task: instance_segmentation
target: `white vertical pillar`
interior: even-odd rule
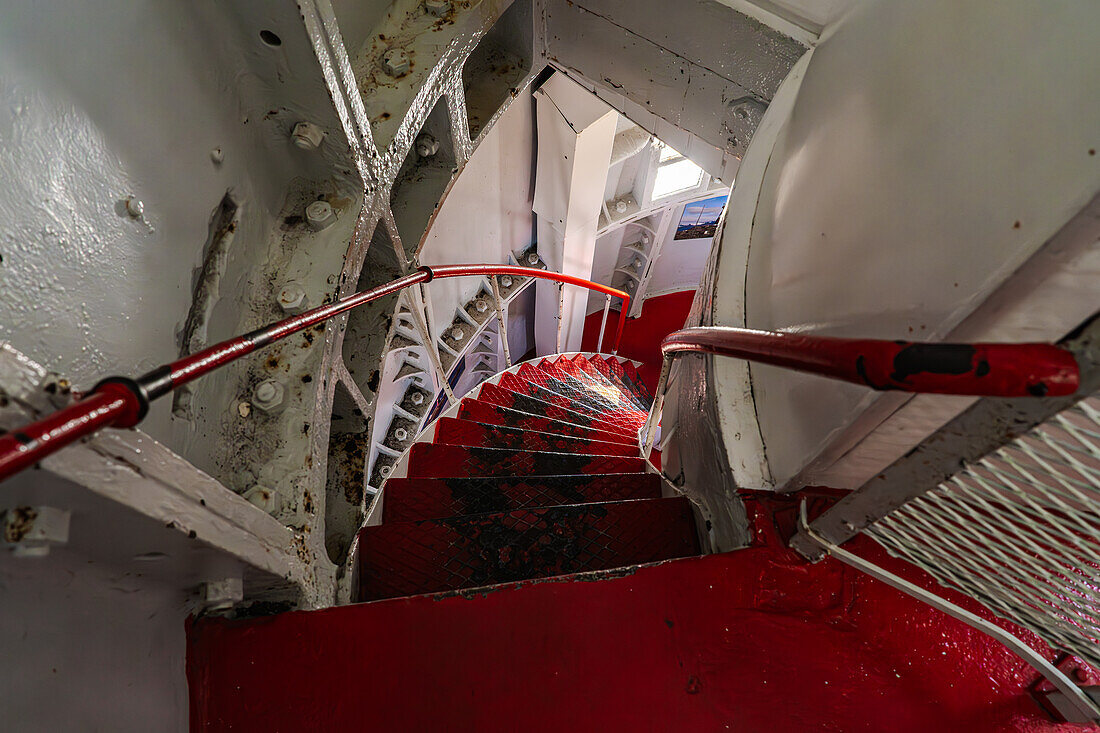
[[[550,269],[587,279],[591,278],[596,234],[618,118],[617,112],[562,74],[554,74],[536,92],[537,147],[536,180],[533,210],[537,217],[538,252]],[[535,338],[537,354],[556,352],[558,293],[555,283],[540,281],[536,286]],[[562,344],[565,351],[579,350],[589,293],[581,288],[566,286],[562,327]]]

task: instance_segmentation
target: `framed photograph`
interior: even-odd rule
[[[674,236],[674,240],[706,238],[714,236],[719,219],[728,195],[724,194],[707,199],[687,204],[684,210]]]

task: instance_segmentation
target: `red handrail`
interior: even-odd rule
[[[481,275],[509,275],[550,280],[587,288],[622,299],[623,304],[613,348],[617,351],[625,316],[629,312],[630,294],[580,278],[530,267],[474,264],[470,265],[423,266],[413,273],[382,286],[301,313],[235,338],[224,341],[164,365],[136,378],[112,377],[103,380],[74,404],[0,437],[0,482],[34,464],[63,447],[104,427],[132,427],[138,424],[148,412],[150,402],[189,382],[256,350],[376,299],[433,279]]]
[[[996,397],[1061,396],[1073,394],[1079,388],[1079,367],[1071,350],[1047,343],[998,344],[994,343],[958,344],[837,338],[723,327],[685,329],[672,333],[662,343],[662,353],[666,355],[676,352],[702,352],[734,357],[822,375],[881,390]]]
[[[1072,351],[1047,343],[1001,344],[958,344],[838,338],[727,327],[700,327],[675,331],[662,341],[663,362],[652,408],[641,435],[642,456],[648,458],[654,443],[656,427],[660,419],[673,356],[685,352],[715,354],[807,372],[846,381],[879,390],[994,397],[1030,397],[1063,396],[1075,393],[1080,386],[1080,369]]]

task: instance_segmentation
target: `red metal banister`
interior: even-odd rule
[[[715,354],[807,372],[858,384],[877,390],[992,397],[1026,397],[1063,396],[1075,393],[1080,386],[1080,368],[1071,350],[1047,343],[994,344],[958,344],[838,338],[727,327],[700,327],[676,331],[664,339],[660,348],[664,357],[653,405],[641,436],[641,456],[648,459],[659,422],[673,355],[687,352]]]
[[[897,390],[909,392],[1000,397],[1062,396],[1074,393],[1079,387],[1079,367],[1071,351],[1051,344],[1041,343],[998,344],[994,343],[958,344],[839,338],[732,328],[688,328],[672,333],[662,343],[662,353],[702,352],[728,356],[809,372],[866,386],[876,390]]]
[[[112,377],[103,380],[74,404],[27,425],[0,436],[0,481],[34,464],[63,447],[104,427],[134,427],[146,416],[150,402],[189,382],[256,350],[376,299],[433,279],[483,275],[509,275],[550,280],[588,288],[623,300],[622,313],[614,343],[617,350],[630,300],[628,293],[579,278],[530,267],[474,264],[468,265],[423,266],[413,273],[384,285],[304,312],[173,361],[136,378]]]

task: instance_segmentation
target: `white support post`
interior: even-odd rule
[[[596,351],[598,353],[602,353],[602,346],[605,334],[606,325],[609,313],[611,301],[611,294],[605,294],[605,304],[603,312]]]
[[[558,303],[556,344],[556,353],[562,353],[562,337],[564,310],[564,283],[557,283],[558,289]]]
[[[503,300],[501,296],[497,276],[495,275],[490,275],[491,285],[496,307],[499,326],[499,336],[502,346],[506,364],[506,368],[510,368],[512,364],[510,356],[506,321],[505,317]]]

